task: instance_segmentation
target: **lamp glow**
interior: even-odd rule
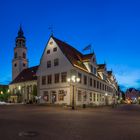
[[[21,86],[19,86],[18,89],[21,90]]]

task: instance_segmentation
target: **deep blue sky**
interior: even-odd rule
[[[72,45],[81,51],[87,45],[91,43],[95,51],[98,63],[102,63],[106,62],[109,69],[113,69],[114,75],[115,73],[117,79],[121,86],[128,87],[134,87],[138,88],[140,81],[140,65],[139,61],[140,47],[140,3],[136,0],[68,0],[0,0],[0,53],[1,57],[0,62],[0,83],[5,84],[11,81],[11,64],[13,56],[13,49],[15,45],[15,38],[17,35],[20,23],[22,24],[26,39],[27,39],[28,54],[29,64],[31,66],[38,65],[44,48],[48,40],[50,33],[48,29],[51,24],[54,28],[54,35],[58,38]]]

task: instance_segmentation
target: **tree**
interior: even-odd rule
[[[9,97],[10,97],[10,93],[8,93],[8,86],[1,86],[0,89],[0,101],[4,101],[7,102]]]
[[[35,98],[37,95],[37,86],[35,84],[33,87],[33,93],[32,91],[33,97],[33,102],[36,102],[36,98]]]
[[[33,87],[33,96],[37,96],[37,86],[35,84]]]
[[[121,90],[123,100],[125,100],[125,93],[122,91]]]

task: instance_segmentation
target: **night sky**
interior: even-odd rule
[[[111,68],[116,76],[117,80],[123,89],[130,87],[140,88],[140,76],[140,54],[140,2],[137,0],[72,0],[0,0],[0,53],[1,57],[0,62],[0,84],[8,84],[11,80],[12,69],[11,68],[12,64],[11,64],[13,56],[13,50],[15,46],[15,41],[20,23],[22,25],[27,42],[29,65],[32,66],[38,65],[45,46],[49,38],[50,34],[49,26],[53,26],[54,32],[54,36],[70,44],[82,52],[82,49],[89,44],[91,44],[96,54],[98,64],[106,62],[109,71]]]

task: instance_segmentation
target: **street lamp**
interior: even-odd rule
[[[19,93],[18,97],[19,96],[18,98],[20,99],[18,99],[20,103],[21,99],[21,86],[18,86]]]
[[[74,99],[74,87],[75,83],[79,83],[80,82],[80,78],[79,78],[74,75],[71,76],[71,77],[67,79],[67,83],[68,82],[72,85],[73,89],[72,102],[72,110],[76,109],[75,108]]]
[[[10,89],[8,89],[7,92],[10,93]]]
[[[21,86],[18,86],[19,92],[21,90]]]
[[[108,102],[107,104],[108,100],[107,102],[108,98],[107,100],[108,93],[105,93],[105,101],[107,106]]]

